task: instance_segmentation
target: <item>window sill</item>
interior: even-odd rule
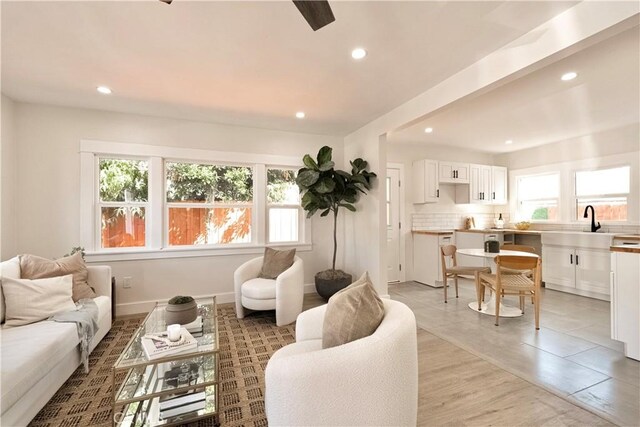
[[[266,246],[272,247],[295,248],[299,252],[306,252],[312,250],[312,243],[275,243],[266,245],[256,245],[226,248],[224,247],[209,247],[203,248],[191,247],[156,249],[125,249],[116,251],[94,252],[86,252],[85,257],[87,263],[92,263],[122,261],[145,260],[176,258],[187,258],[257,254],[262,255]]]

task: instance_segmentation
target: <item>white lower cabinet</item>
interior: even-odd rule
[[[413,280],[434,287],[443,287],[443,280],[440,253],[440,246],[453,244],[453,235],[424,234],[413,232]]]
[[[583,248],[543,245],[542,251],[543,273],[543,280],[547,288],[609,301],[610,297],[609,273],[610,269],[610,256],[609,251],[604,249]]]
[[[611,259],[610,286],[611,292],[611,338],[623,342],[626,356],[640,361],[640,253],[611,252]]]

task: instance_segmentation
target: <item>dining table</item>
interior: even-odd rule
[[[540,257],[536,254],[528,252],[509,250],[500,250],[500,252],[485,252],[484,249],[470,248],[465,249],[458,249],[457,253],[469,256],[483,258],[485,267],[491,268],[493,274],[495,274],[496,265],[494,261],[496,256],[509,256]],[[481,309],[478,311],[478,300],[468,304],[469,308],[477,312],[488,315],[495,316],[495,305],[496,301],[495,294],[492,294],[489,301],[480,305]],[[515,307],[505,304],[502,299],[500,306],[499,317],[519,317],[523,315],[519,307]]]

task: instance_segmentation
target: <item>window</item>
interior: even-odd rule
[[[92,261],[108,261],[260,253],[265,245],[296,246],[299,251],[311,250],[311,221],[304,216],[296,178],[301,159],[297,156],[223,152],[196,149],[82,140],[80,148],[81,170],[80,201],[80,242]]]
[[[210,165],[189,163],[167,162],[165,166],[166,172],[166,203],[168,214],[168,246],[248,243],[252,242],[253,176],[252,168],[243,166]]]
[[[278,168],[267,168],[267,195],[268,241],[273,243],[280,242],[295,242],[299,240],[299,227],[302,210],[300,204],[300,200],[299,189],[296,183],[297,170]]]
[[[146,247],[146,214],[148,207],[148,162],[144,160],[103,158],[99,158],[99,194],[98,209],[100,221],[100,248],[130,247]]]
[[[517,189],[518,217],[522,220],[545,221],[559,221],[560,174],[555,172],[554,173],[524,176],[520,176],[517,181]]]
[[[579,171],[575,173],[575,195],[576,219],[582,219],[585,208],[589,205],[593,206],[595,210],[595,215],[598,220],[621,221],[627,221],[627,205],[630,188],[630,166],[603,169],[584,171]]]

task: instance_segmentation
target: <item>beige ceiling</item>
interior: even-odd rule
[[[170,6],[151,0],[138,2],[2,2],[2,91],[12,98],[22,101],[183,118],[304,132],[343,135],[353,131],[538,26],[577,2],[504,2],[331,2],[337,21],[314,34],[291,2],[194,2],[176,0]],[[360,45],[370,52],[365,61],[352,61],[350,51]],[[110,96],[99,95],[94,87],[107,84],[115,92]],[[293,114],[301,109],[308,114],[305,120],[296,120]]]
[[[388,135],[388,142],[397,143],[432,144],[454,146],[496,153],[513,151],[595,133],[639,122],[640,111],[640,32],[637,26],[633,28],[478,97],[465,99],[452,104],[410,127]],[[579,74],[576,79],[566,82],[560,80],[561,75],[573,70]],[[434,129],[430,135],[424,132],[426,126]],[[505,140],[513,140],[512,145],[506,145]]]

